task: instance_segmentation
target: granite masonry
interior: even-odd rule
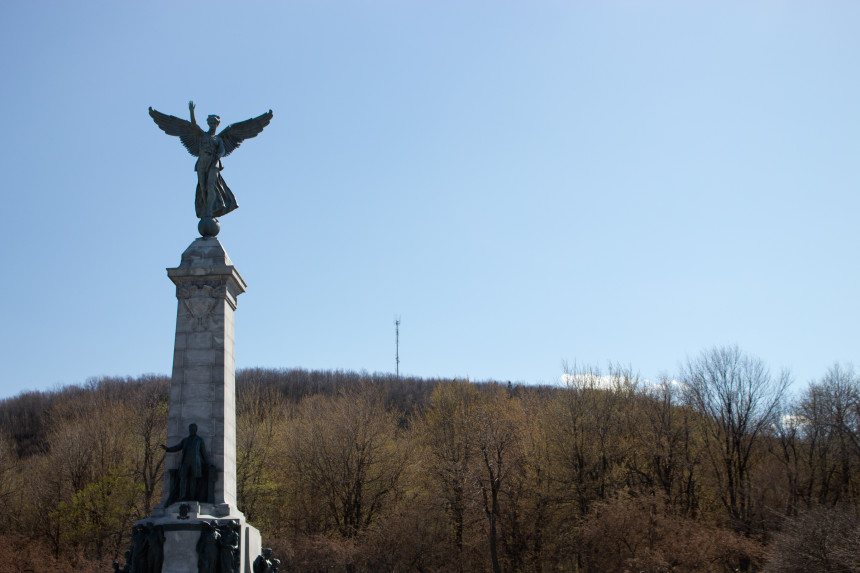
[[[149,562],[146,573],[197,573],[252,573],[253,562],[261,553],[260,531],[248,524],[236,504],[236,456],[234,318],[238,297],[247,287],[217,237],[199,237],[187,248],[178,267],[167,269],[168,276],[176,286],[178,304],[173,365],[169,404],[167,448],[163,499],[150,518],[138,521],[140,548],[136,553],[133,542],[131,560],[137,563]]]

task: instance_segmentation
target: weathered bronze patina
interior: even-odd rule
[[[269,123],[273,115],[271,110],[259,116],[228,126],[216,135],[216,130],[220,122],[220,116],[210,114],[207,119],[208,131],[203,131],[197,124],[194,113],[195,105],[189,100],[190,121],[158,112],[151,107],[148,112],[160,129],[169,135],[179,137],[182,144],[190,154],[198,158],[195,168],[198,178],[195,199],[196,216],[201,219],[199,226],[202,236],[215,236],[218,232],[218,224],[215,218],[227,214],[238,207],[235,197],[220,174],[223,169],[221,159],[231,154],[245,140],[257,136]]]

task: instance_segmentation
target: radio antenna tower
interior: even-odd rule
[[[395,318],[396,347],[396,353],[395,357],[396,361],[396,377],[399,378],[399,365],[400,361],[399,356],[399,335],[400,317]]]

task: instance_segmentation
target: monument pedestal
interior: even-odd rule
[[[226,573],[252,573],[253,562],[261,553],[262,548],[260,532],[247,523],[242,514],[223,516],[223,509],[213,504],[186,501],[173,504],[167,508],[158,507],[154,509],[152,518],[139,521],[136,525],[145,527],[147,531],[154,527],[163,530],[163,563],[160,573],[198,573],[201,553],[211,552],[216,564],[210,571],[223,573],[226,569],[221,560],[230,561],[233,568]]]
[[[136,523],[137,537],[132,540],[132,560],[135,564],[163,557],[162,573],[252,573],[252,563],[261,552],[260,531],[248,524],[236,505],[236,456],[234,316],[238,297],[247,287],[217,237],[200,237],[183,252],[179,267],[167,269],[169,278],[175,283],[178,304],[173,365],[168,412],[168,447],[162,503],[153,510],[152,517]],[[213,562],[209,568],[199,568],[198,561]]]

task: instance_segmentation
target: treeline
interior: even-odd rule
[[[253,369],[237,372],[238,496],[241,509],[290,571],[860,571],[860,472],[860,378],[850,369],[836,365],[796,396],[787,396],[788,375],[770,373],[763,363],[734,347],[712,349],[685,363],[675,378],[646,383],[626,368],[570,368],[560,388],[408,378],[362,373]],[[147,516],[161,498],[168,378],[151,376],[133,379],[105,378],[51,392],[31,392],[0,402],[0,571],[110,571],[110,563],[127,549],[132,522]]]

